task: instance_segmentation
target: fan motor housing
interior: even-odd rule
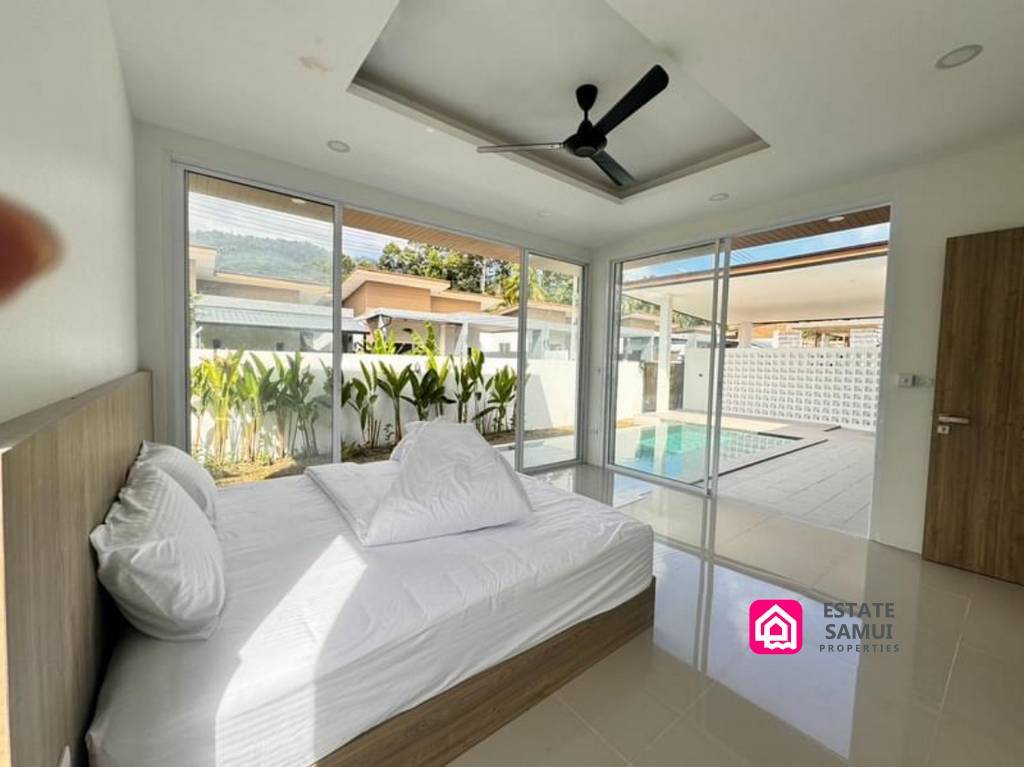
[[[607,144],[606,137],[595,131],[592,124],[588,120],[584,120],[580,125],[576,133],[569,137],[565,143],[565,147],[577,157],[590,157],[605,148]]]

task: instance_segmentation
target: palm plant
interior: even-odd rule
[[[397,353],[397,345],[389,330],[377,329],[373,331],[369,340],[362,344],[361,349],[365,354],[388,355],[393,355]]]
[[[366,446],[372,448],[378,445],[380,435],[381,425],[375,414],[376,403],[378,399],[378,380],[374,368],[360,361],[360,365],[362,372],[362,379],[354,378],[344,383],[342,398],[343,404],[347,403],[358,415],[361,431]],[[345,387],[349,387],[349,394],[345,393]]]
[[[494,430],[500,432],[510,428],[508,418],[508,408],[514,402],[517,391],[517,374],[510,366],[504,366],[493,374],[485,384],[485,389],[489,391],[488,406],[474,416],[482,422],[489,414],[494,413]]]
[[[401,411],[401,404],[403,400],[403,393],[413,374],[411,367],[405,367],[398,371],[386,363],[378,362],[379,375],[377,377],[377,387],[388,395],[392,403],[394,420],[394,443],[397,444],[402,438]]]
[[[223,357],[216,355],[202,363],[205,368],[204,375],[209,383],[211,408],[214,416],[214,457],[219,462],[224,462],[226,455],[232,422],[231,416],[238,404],[238,392],[237,383],[240,373],[240,367],[244,350],[240,349]]]
[[[455,402],[457,406],[457,418],[459,423],[465,423],[469,418],[469,402],[478,401],[481,395],[481,388],[483,381],[484,352],[470,347],[467,352],[467,356],[460,366],[457,362],[452,367],[452,372],[455,383]]]
[[[381,429],[381,423],[377,416],[377,402],[378,392],[377,371],[360,360],[359,366],[362,370],[362,379],[352,378],[352,395],[351,406],[359,417],[359,428],[362,432],[362,437],[369,448],[375,448],[380,441]]]
[[[427,368],[435,373],[437,378],[437,383],[435,395],[432,402],[434,406],[436,415],[441,417],[444,413],[444,408],[445,404],[454,404],[454,400],[446,396],[447,390],[447,382],[452,366],[452,361],[451,357],[445,357],[440,363],[437,356],[430,354],[427,360]]]
[[[243,364],[237,382],[238,404],[243,423],[243,456],[250,461],[255,461],[261,452],[264,422],[268,403],[273,401],[276,382],[273,377],[274,371],[255,355],[250,354]]]
[[[275,353],[274,362],[278,387],[273,400],[266,409],[275,413],[279,451],[282,456],[295,453],[297,438],[302,435],[304,452],[308,454],[317,452],[314,424],[318,416],[318,403],[309,397],[315,377],[303,363],[301,351],[297,351],[292,355],[287,356],[283,362]]]
[[[433,357],[438,353],[439,349],[435,331],[432,323],[428,321],[425,325],[424,335],[422,336],[415,330],[411,331],[412,343],[412,354]]]
[[[273,354],[274,367],[277,377],[275,382],[276,386],[272,392],[266,404],[266,411],[274,413],[275,419],[276,443],[275,458],[283,457],[288,454],[288,437],[290,428],[291,414],[290,399],[285,387],[287,369],[284,363],[277,354]]]
[[[303,363],[301,351],[297,351],[288,357],[282,382],[293,417],[289,442],[290,451],[294,454],[297,437],[301,434],[303,441],[303,454],[318,453],[313,425],[319,413],[317,403],[309,397],[315,376]]]
[[[190,370],[190,407],[196,419],[195,432],[193,436],[193,444],[192,453],[194,457],[198,458],[203,430],[203,420],[206,413],[212,406],[212,388],[207,373],[207,366],[202,361]]]
[[[415,407],[419,420],[427,420],[432,407],[441,415],[443,411],[443,404],[455,402],[447,397],[445,383],[436,369],[428,367],[419,378],[414,372],[410,375],[409,380],[412,396],[403,396],[403,399]],[[447,378],[447,362],[444,374]]]

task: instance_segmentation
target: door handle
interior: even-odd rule
[[[970,425],[970,419],[966,417],[944,414],[937,414],[937,422],[941,424],[962,425]]]

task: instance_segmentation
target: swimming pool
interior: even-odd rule
[[[616,435],[616,463],[621,466],[690,483],[702,481],[704,473],[707,428],[700,424],[678,423],[665,423],[654,426],[618,428]],[[785,448],[792,448],[802,440],[742,430],[722,428],[720,468],[724,471],[757,461]]]

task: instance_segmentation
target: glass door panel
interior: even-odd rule
[[[228,483],[301,472],[307,464],[327,462],[332,454],[333,257],[334,209],[331,205],[188,171],[186,175],[187,223],[189,438],[191,453],[208,467],[219,482]]]
[[[574,460],[578,458],[578,438],[579,386],[581,351],[581,315],[585,268],[581,265],[532,253],[526,255],[528,280],[524,289],[527,297],[525,316],[523,365],[525,369],[523,406],[519,412],[523,418],[522,468],[527,469]]]
[[[613,303],[615,335],[613,339],[610,462],[618,467],[704,489],[711,473],[711,439],[713,427],[714,379],[721,336],[719,327],[721,275],[724,258],[717,241],[663,254],[624,261],[617,265]]]
[[[518,276],[521,254],[520,248],[348,206],[343,211],[341,305],[344,338],[341,359],[343,460],[357,462],[385,461],[412,422],[439,418],[473,425],[511,463],[515,458],[515,416],[517,409]]]

